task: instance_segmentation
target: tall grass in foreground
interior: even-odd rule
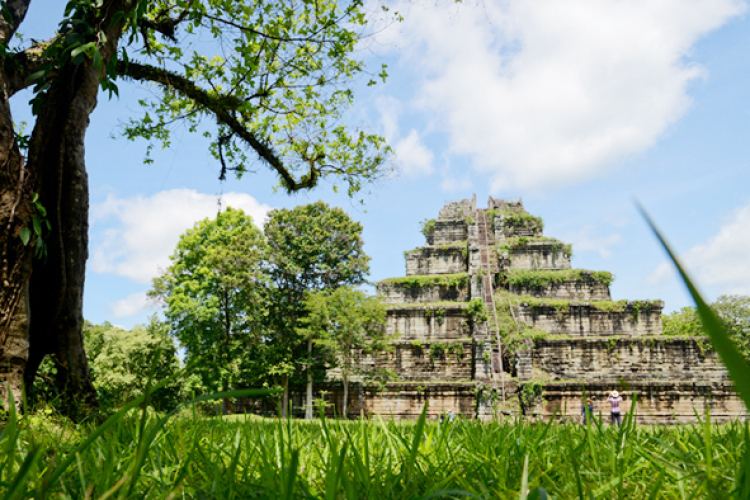
[[[143,423],[137,413],[117,421],[87,447],[77,448],[93,429],[85,426],[70,429],[45,425],[28,426],[23,420],[6,428],[1,442],[0,485],[5,498],[209,498],[224,499],[257,498],[385,499],[450,498],[524,498],[528,489],[532,498],[539,498],[540,487],[553,499],[632,499],[747,498],[748,429],[744,422],[716,425],[707,420],[698,426],[637,426],[628,420],[621,429],[596,422],[592,425],[503,423],[487,424],[459,419],[451,423],[382,421],[289,421],[252,418],[174,418],[157,434],[152,433],[158,424],[157,416],[148,416]],[[54,468],[72,456],[72,464],[53,480]],[[150,440],[144,454],[143,436]]]

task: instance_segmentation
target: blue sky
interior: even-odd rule
[[[154,310],[144,306],[151,279],[166,267],[178,236],[198,220],[216,213],[217,201],[244,209],[259,221],[270,208],[292,206],[321,199],[343,208],[364,225],[365,250],[371,257],[371,280],[404,275],[403,251],[424,244],[418,221],[435,216],[446,200],[466,198],[476,193],[482,207],[488,197],[522,197],[528,211],[545,218],[545,234],[573,243],[575,267],[610,270],[617,276],[612,288],[613,299],[664,299],[667,312],[690,304],[655,241],[633,206],[637,198],[650,212],[712,300],[722,293],[750,294],[750,25],[745,2],[725,0],[584,1],[430,2],[387,1],[405,20],[382,28],[360,50],[376,73],[383,62],[389,65],[389,82],[371,88],[357,84],[357,100],[349,119],[384,134],[396,150],[397,175],[368,187],[364,207],[324,184],[311,193],[290,196],[273,192],[274,177],[261,166],[241,180],[218,181],[218,168],[201,137],[178,130],[170,149],[155,153],[155,164],[143,164],[146,144],[116,137],[125,119],[138,113],[137,99],[153,91],[121,82],[119,101],[101,95],[87,135],[86,158],[91,190],[90,247],[84,306],[85,318],[98,323],[107,320],[126,327],[143,322]],[[49,38],[61,13],[36,0],[21,30],[28,38]],[[15,121],[29,120],[26,94],[13,101]]]

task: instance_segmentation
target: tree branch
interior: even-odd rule
[[[195,1],[191,0],[183,11],[175,19],[169,16],[170,8],[151,19],[145,17],[141,18],[138,22],[139,27],[146,29],[150,29],[159,33],[174,42],[178,42],[175,34],[176,30],[175,28],[188,17],[189,9]]]
[[[11,37],[13,36],[25,17],[31,0],[8,0],[4,3],[2,15],[0,17],[0,33],[5,41],[6,45]],[[6,21],[6,13],[8,18]]]
[[[10,98],[16,93],[34,84],[29,81],[29,77],[41,68],[46,61],[43,57],[44,48],[44,44],[36,44],[20,52],[11,55],[3,60],[3,67],[6,77],[7,90]]]
[[[215,117],[218,123],[227,126],[238,137],[246,143],[281,177],[282,183],[289,193],[314,187],[317,183],[319,173],[315,168],[314,164],[310,163],[310,171],[299,179],[296,179],[269,145],[257,137],[250,131],[234,116],[233,111],[243,105],[244,101],[235,96],[227,95],[213,95],[198,86],[191,80],[164,69],[132,62],[126,63],[119,61],[117,67],[118,74],[125,77],[140,81],[148,81],[162,85],[178,92],[204,107]]]

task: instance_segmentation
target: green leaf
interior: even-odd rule
[[[75,58],[79,55],[86,52],[88,50],[96,47],[96,43],[94,42],[89,42],[76,48],[71,52],[71,58]]]
[[[27,245],[29,241],[31,236],[31,232],[30,228],[24,226],[21,230],[19,235],[24,245]]]
[[[32,218],[32,223],[34,231],[34,232],[38,237],[42,237],[42,232],[41,221],[38,215],[35,214]]]
[[[101,53],[99,49],[96,49],[93,54],[93,67],[96,68],[100,68],[102,65],[102,60]]]

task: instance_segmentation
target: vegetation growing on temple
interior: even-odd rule
[[[505,253],[508,253],[513,250],[526,248],[529,243],[550,243],[553,251],[562,250],[567,256],[572,256],[572,245],[564,243],[555,238],[540,236],[528,237],[530,236],[509,237],[503,241],[495,245],[495,250],[496,254],[501,255]]]
[[[412,275],[403,277],[389,278],[378,282],[378,284],[387,286],[396,285],[402,286],[408,288],[419,288],[435,286],[440,286],[452,288],[463,288],[467,286],[469,280],[468,273],[461,273],[434,275]]]
[[[518,211],[504,210],[493,208],[487,209],[487,217],[490,222],[493,229],[495,229],[495,218],[499,215],[503,215],[503,219],[506,227],[516,227],[528,229],[541,232],[545,226],[542,218],[537,216],[532,215],[524,211]]]
[[[592,271],[581,269],[546,270],[511,269],[504,273],[503,280],[506,285],[534,289],[545,289],[551,284],[557,284],[567,282],[585,281],[588,278],[607,286],[608,286],[614,281],[614,277],[612,273],[605,271]]]

